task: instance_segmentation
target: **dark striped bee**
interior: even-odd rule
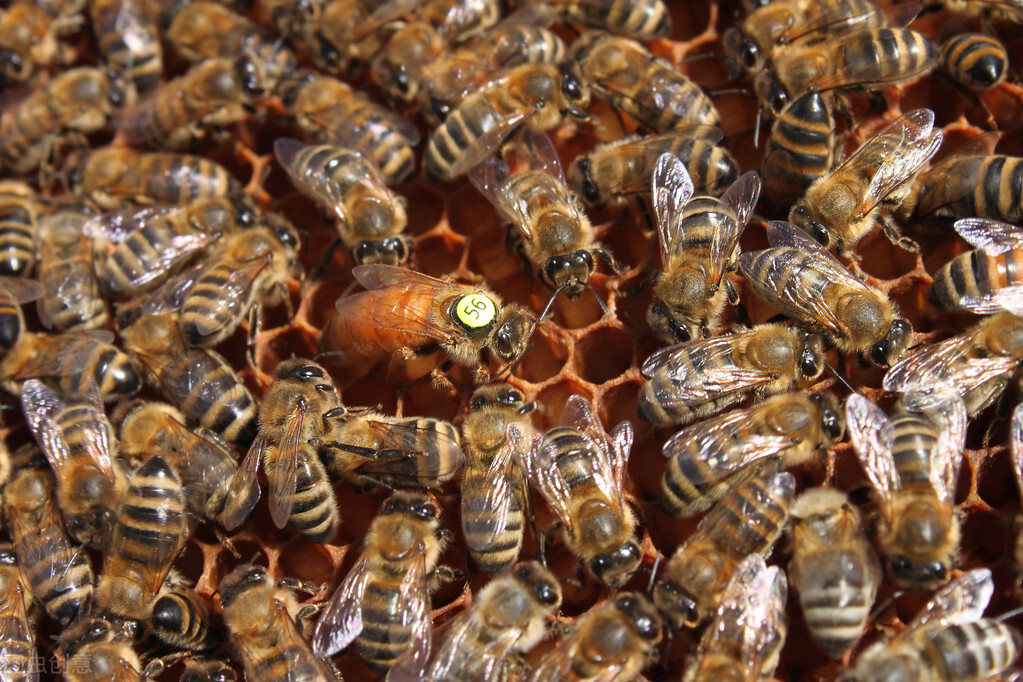
[[[961,254],[943,266],[934,274],[932,286],[928,295],[930,301],[943,307],[983,314],[991,314],[1006,310],[1023,317],[1023,279],[1018,280],[1017,273],[1023,265],[1023,238],[1019,227],[1005,223],[981,218],[967,218],[956,221],[955,230],[976,249]]]
[[[10,180],[0,181],[0,276],[22,277],[28,274],[36,263],[36,249],[38,222],[42,207],[38,196],[25,182]]]
[[[801,382],[814,380],[822,373],[824,366],[824,352],[822,338],[783,324],[763,324],[731,335],[697,340],[661,349],[647,358],[641,369],[645,379],[639,399],[638,412],[643,419],[657,424],[670,423],[684,424],[717,413],[753,394],[759,397],[794,389]]]
[[[424,661],[431,647],[430,596],[432,577],[437,575],[439,558],[446,544],[446,536],[441,533],[441,509],[430,495],[411,491],[396,491],[385,500],[367,533],[362,555],[328,603],[317,623],[311,639],[314,649],[318,654],[332,656],[357,640],[364,663],[375,673],[382,676],[403,655],[414,661]]]
[[[827,100],[819,91],[811,90],[788,105],[774,121],[761,166],[761,173],[767,198],[776,206],[789,207],[805,194],[807,189],[831,170],[835,155],[835,127],[830,106]]]
[[[70,63],[74,57],[74,50],[71,45],[61,42],[61,38],[77,30],[82,24],[81,12],[85,2],[72,0],[62,2],[26,0],[14,0],[0,14],[0,73],[9,83],[23,83],[29,81],[38,68]]]
[[[163,53],[158,30],[148,4],[143,0],[90,0],[90,17],[99,48],[109,66],[125,74],[135,85],[138,90],[145,90],[158,83],[163,71]]]
[[[237,677],[233,668],[224,661],[216,659],[187,658],[185,662],[184,670],[178,682],[237,682]]]
[[[982,33],[964,33],[946,40],[941,46],[941,65],[945,72],[956,82],[970,90],[980,92],[994,87],[1005,80],[1009,66],[1009,57],[1005,46],[993,36]]]
[[[91,240],[83,237],[83,227],[96,214],[88,204],[75,201],[56,207],[51,213],[40,220],[38,235],[40,240],[39,249],[38,278],[45,291],[36,304],[40,320],[45,327],[65,331],[104,328],[109,318],[108,305],[102,294],[95,270],[93,244]]]
[[[0,276],[0,352],[5,353],[14,347],[20,339],[25,328],[25,322],[21,305],[38,299],[44,293],[44,289],[39,282],[18,277]]]
[[[144,668],[140,658],[132,646],[132,636],[124,624],[90,616],[81,620],[73,627],[64,631],[61,635],[58,652],[63,661],[62,672],[67,682],[141,682],[149,668]]]
[[[672,28],[671,18],[667,4],[662,0],[552,0],[551,4],[565,20],[608,31],[614,34],[647,41],[668,36]]]
[[[33,598],[25,577],[21,573],[17,556],[11,544],[2,544],[0,548],[0,677],[11,680],[38,680],[39,666],[35,643],[35,631],[30,614]]]
[[[677,343],[708,336],[719,327],[721,314],[727,302],[738,304],[738,292],[726,273],[737,270],[739,239],[758,201],[761,185],[757,172],[744,173],[719,199],[712,196],[693,196],[694,185],[683,163],[673,154],[663,154],[655,164],[652,188],[654,210],[656,214],[662,269],[654,286],[654,298],[647,313],[647,323],[666,343]]]
[[[200,652],[207,652],[217,648],[220,642],[220,634],[212,627],[210,610],[206,601],[190,588],[185,586],[179,586],[164,593],[153,602],[150,620],[155,636],[174,648]]]
[[[853,352],[879,366],[891,366],[902,356],[912,341],[913,332],[910,322],[899,315],[891,301],[881,292],[855,278],[838,259],[808,235],[789,223],[774,221],[767,225],[767,236],[772,248],[739,255],[740,267],[755,292],[770,305],[820,331],[843,352]]]

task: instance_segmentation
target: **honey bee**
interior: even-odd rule
[[[661,614],[673,629],[694,628],[711,616],[718,605],[732,575],[743,559],[753,553],[766,555],[782,532],[795,491],[795,480],[789,472],[777,473],[771,464],[760,465],[755,475],[728,492],[701,521],[694,534],[676,550],[654,587],[653,600]]]
[[[93,574],[87,554],[83,550],[73,547],[65,532],[56,498],[54,478],[41,453],[33,448],[26,453],[15,452],[16,467],[4,491],[4,510],[20,569],[28,590],[44,607],[49,616],[66,626],[89,609],[93,592]]]
[[[254,4],[261,10],[263,15],[269,18],[271,24],[280,36],[294,40],[308,39],[309,28],[315,25],[323,11],[326,2],[322,0],[259,0]]]
[[[458,430],[449,422],[422,417],[399,418],[375,413],[366,408],[353,408],[339,405],[322,414],[323,434],[317,441],[318,454],[332,478],[346,480],[360,487],[376,485],[387,487],[434,487],[451,478],[461,466],[463,459]]]
[[[203,429],[203,436],[185,426],[186,416],[168,403],[146,402],[134,407],[123,419],[120,426],[121,455],[137,461],[154,452],[160,453],[179,476],[191,511],[232,530],[240,525],[248,517],[261,495],[254,471],[250,472],[240,469],[234,455],[212,434]]]
[[[120,498],[125,485],[124,474],[114,462],[117,451],[117,442],[105,413],[98,390],[93,385],[84,400],[67,403],[38,379],[30,379],[22,385],[21,402],[26,421],[55,473],[57,481],[57,497],[68,532],[74,540],[95,549],[101,548],[108,512]]]
[[[637,521],[634,513],[626,502],[625,471],[633,440],[633,431],[630,422],[622,422],[607,434],[588,401],[580,395],[570,396],[562,412],[560,425],[540,436],[527,437],[516,422],[509,423],[507,438],[520,464],[561,522],[563,539],[570,550],[586,566],[597,580],[612,587],[621,587],[642,562],[642,553],[636,541]]]
[[[753,463],[765,460],[776,461],[784,468],[803,464],[841,438],[843,428],[841,411],[836,399],[830,393],[809,397],[799,393],[787,393],[774,396],[746,410],[734,410],[724,415],[695,424],[679,432],[665,443],[663,450],[670,462],[661,480],[660,503],[665,512],[675,516],[688,516],[707,509],[738,483],[755,474]]]
[[[0,676],[8,680],[38,680],[39,666],[36,656],[35,631],[30,615],[30,607],[34,601],[26,579],[21,572],[17,556],[11,544],[0,544]]]
[[[141,659],[132,647],[130,637],[121,626],[101,618],[88,618],[81,621],[73,628],[64,632],[61,636],[60,650],[64,661],[63,673],[68,682],[141,682],[147,677]]]
[[[932,70],[938,63],[938,50],[924,35],[911,30],[895,26],[847,32],[829,41],[809,45],[795,44],[776,51],[770,67],[760,72],[754,81],[754,90],[764,110],[777,115],[790,101],[815,88],[822,91],[853,88],[876,90],[918,79]]]
[[[568,170],[571,189],[588,204],[594,206],[612,205],[623,206],[632,198],[649,193],[656,163],[663,154],[671,154],[684,164],[697,192],[718,195],[738,177],[738,164],[729,151],[716,145],[722,138],[721,130],[707,126],[691,126],[656,135],[627,137],[600,145],[592,153],[577,157]]]
[[[407,223],[406,200],[388,188],[383,175],[372,160],[355,149],[324,145],[310,146],[288,138],[278,138],[274,144],[275,154],[295,185],[304,193],[318,201],[335,214],[341,243],[347,248],[355,264],[381,264],[400,266],[408,261],[413,245],[411,238],[404,234]]]
[[[20,181],[6,180],[0,182],[0,276],[9,277],[24,277],[31,271],[36,262],[36,249],[38,222],[41,211],[40,200],[30,186]]]
[[[791,509],[792,558],[789,563],[788,574],[797,594],[810,634],[818,648],[830,657],[836,659],[842,658],[864,631],[882,578],[882,570],[876,554],[866,535],[859,510],[851,504],[846,493],[832,488],[807,489],[796,499]]]
[[[883,293],[853,277],[840,261],[809,236],[789,223],[773,221],[767,225],[768,241],[773,248],[739,255],[739,263],[744,275],[756,293],[769,304],[809,326],[823,331],[825,337],[845,353],[856,352],[863,358],[882,367],[890,366],[902,356],[912,341],[913,331],[910,322],[900,316],[891,302]]]
[[[551,4],[565,20],[608,31],[615,34],[639,40],[650,40],[667,37],[672,29],[671,17],[666,3],[662,0],[552,0]]]
[[[177,314],[172,313],[144,316],[122,332],[125,349],[140,361],[150,383],[191,419],[214,432],[227,441],[246,448],[256,435],[258,407],[250,392],[225,359],[213,350],[188,347],[179,329]]]
[[[241,218],[231,202],[221,197],[210,197],[182,205],[135,208],[106,213],[89,220],[82,228],[82,233],[102,243],[109,242],[115,245],[96,268],[98,277],[105,291],[116,297],[141,294],[159,286],[192,257],[215,242],[220,236],[236,232],[242,227]]]
[[[53,145],[54,136],[66,135],[70,132],[81,134],[95,132],[105,127],[114,110],[132,101],[133,91],[122,75],[114,71],[88,67],[80,67],[65,71],[31,93],[17,104],[6,109],[0,119],[0,162],[14,173],[27,173],[37,168]]]
[[[397,11],[385,10],[390,15],[399,14],[407,7],[408,3],[388,3],[375,0],[326,0],[315,17],[303,28],[302,33],[317,66],[328,72],[343,73],[349,70],[353,61],[368,61],[384,47],[389,34],[388,30],[380,30],[382,26],[388,24],[387,18],[382,19],[373,16],[375,10],[382,6],[398,7]]]
[[[965,402],[968,414],[974,416],[993,403],[1003,392],[1023,357],[1023,319],[1009,313],[1001,313],[986,318],[970,330],[935,344],[920,348],[889,369],[882,384],[885,390],[900,393],[915,392],[929,394],[956,393]]]
[[[153,602],[150,620],[154,634],[162,641],[177,649],[201,652],[212,651],[219,646],[220,636],[211,626],[211,616],[207,602],[189,587],[180,586],[163,594]]]
[[[645,380],[640,395],[637,414],[645,420],[657,424],[674,423],[683,424],[715,414],[753,394],[759,397],[795,389],[800,382],[814,380],[822,373],[824,366],[823,342],[820,337],[783,324],[763,324],[735,334],[697,340],[661,349],[648,357],[641,368]]]
[[[425,154],[425,170],[430,179],[451,180],[464,174],[498,148],[505,138],[520,124],[536,132],[551,130],[561,122],[565,114],[582,119],[588,116],[584,110],[590,99],[589,89],[580,78],[573,62],[563,62],[559,65],[525,64],[498,73],[493,79],[461,101],[430,137]]]
[[[784,573],[777,567],[768,568],[760,554],[753,554],[742,561],[722,595],[723,600],[707,627],[695,653],[687,663],[683,678],[684,682],[717,679],[747,680],[751,681],[771,678],[778,664],[778,658],[787,634],[786,602],[788,594],[788,584]]]
[[[945,72],[956,82],[972,91],[981,92],[992,88],[1005,80],[1009,66],[1009,57],[1005,46],[995,37],[982,33],[964,33],[945,41],[941,46],[941,65]]]
[[[22,383],[29,379],[37,378],[66,397],[77,397],[87,395],[93,385],[97,386],[104,402],[110,402],[137,392],[141,387],[141,379],[130,357],[113,345],[114,335],[106,330],[89,330],[64,334],[38,334],[24,331],[14,346],[0,361],[0,385],[10,394],[19,396]]]
[[[868,140],[842,164],[809,187],[805,195],[791,209],[788,219],[827,247],[835,246],[840,253],[852,247],[872,230],[883,207],[892,210],[899,205],[911,187],[910,181],[920,169],[936,152],[942,140],[942,131],[933,129],[934,113],[928,109],[918,109],[905,114],[886,126]],[[895,228],[888,223],[885,229],[890,235]]]
[[[785,107],[774,121],[761,167],[765,193],[776,206],[790,207],[804,195],[809,187],[828,174],[834,162],[835,150],[835,127],[830,106],[824,96],[816,90],[811,90]]]
[[[999,621],[982,617],[994,590],[990,570],[974,569],[952,580],[940,588],[917,616],[888,640],[875,643],[860,654],[854,667],[839,675],[839,679],[855,682],[878,682],[895,679],[916,681],[935,680],[978,680],[991,678],[1007,668],[1018,656],[1023,645],[1023,638],[1016,629]]]
[[[525,519],[533,517],[525,473],[512,462],[513,453],[506,434],[508,425],[513,422],[521,424],[524,431],[528,428],[527,414],[533,410],[535,404],[526,402],[521,392],[505,384],[494,384],[479,388],[471,398],[469,411],[462,425],[462,441],[465,457],[461,490],[461,510],[462,530],[473,564],[491,575],[497,575],[516,561],[522,545]]]
[[[388,677],[393,682],[413,679],[434,682],[449,680],[503,679],[512,669],[522,667],[515,654],[528,652],[544,637],[546,620],[561,604],[561,588],[555,576],[538,561],[528,561],[516,565],[513,569],[488,583],[474,598],[471,608],[447,625],[440,643],[432,651],[427,665],[406,672],[401,659],[389,670]]]
[[[625,113],[643,125],[658,133],[692,125],[717,126],[720,122],[720,116],[709,97],[695,84],[665,60],[651,54],[638,42],[592,30],[580,37],[573,46],[573,55],[579,64],[584,82],[614,108]]]
[[[39,225],[40,255],[38,266],[38,277],[45,290],[37,303],[37,312],[44,327],[67,331],[104,328],[109,318],[108,306],[103,296],[95,273],[93,244],[90,239],[83,238],[82,230],[85,224],[95,213],[87,204],[73,202],[57,208],[41,220]]]
[[[941,267],[933,276],[933,284],[927,296],[931,302],[946,308],[985,314],[1008,311],[1018,315],[1023,314],[1023,281],[1016,281],[1016,260],[1023,262],[1023,243],[1018,234],[1019,228],[1009,224],[981,218],[968,218],[956,221],[955,230],[976,249],[962,253]]]
[[[388,185],[398,185],[410,179],[415,169],[415,153],[412,148],[421,140],[418,130],[407,121],[336,78],[310,72],[301,72],[293,77],[288,85],[282,86],[281,100],[300,128],[312,134],[316,141],[340,143],[358,150],[374,160]]]
[[[36,72],[36,68],[70,63],[74,56],[74,51],[70,46],[60,42],[60,38],[77,30],[82,22],[80,12],[84,3],[77,0],[66,2],[37,2],[33,0],[14,0],[0,14],[0,71],[6,80],[12,83],[26,83]]]
[[[236,62],[242,89],[249,97],[272,93],[282,78],[288,77],[296,68],[296,56],[258,25],[218,3],[201,0],[184,5],[175,15],[167,30],[168,39],[178,52],[192,63],[221,58],[235,58],[242,54],[249,58]]]
[[[352,269],[353,276],[367,291],[339,299],[336,304],[337,312],[323,332],[320,348],[339,362],[349,364],[373,359],[398,351],[407,359],[419,350],[438,345],[457,363],[473,369],[476,383],[485,383],[490,373],[481,361],[481,351],[488,350],[500,360],[509,363],[523,354],[535,318],[531,313],[514,304],[504,305],[495,294],[484,288],[435,279],[417,272],[385,265],[360,265]]]
[[[357,639],[363,661],[375,674],[382,675],[410,648],[406,661],[424,661],[431,647],[430,612],[430,586],[444,570],[436,565],[448,539],[441,532],[441,509],[430,495],[412,491],[396,491],[385,500],[367,533],[363,553],[328,603],[316,625],[311,639],[314,651],[321,655],[334,655]]]
[[[237,682],[237,677],[233,668],[225,662],[217,659],[204,659],[188,658],[185,662],[185,668],[178,682]]]
[[[103,569],[94,595],[95,605],[100,613],[131,621],[144,621],[152,614],[153,606],[175,559],[190,533],[183,490],[179,478],[160,455],[154,455],[139,467],[129,479],[112,525],[110,541],[106,545]]]
[[[593,607],[577,620],[571,633],[538,663],[529,678],[529,682],[541,682],[555,679],[576,682],[599,679],[630,680],[636,679],[643,668],[655,658],[657,646],[662,636],[662,619],[647,598],[637,592],[621,592]]]
[[[21,304],[36,300],[43,295],[44,290],[41,284],[34,280],[29,280],[16,277],[0,276],[0,353],[5,353],[14,347],[20,338],[25,327],[25,322]]]
[[[129,144],[146,144],[154,148],[179,149],[201,136],[205,126],[222,126],[237,122],[245,116],[245,106],[252,105],[265,94],[258,76],[252,75],[259,69],[254,56],[243,53],[235,58],[221,58],[207,59],[195,65],[185,74],[162,85],[120,117],[119,130]]]
[[[213,197],[223,197],[232,199],[240,213],[243,208],[252,211],[239,183],[226,168],[215,162],[196,156],[168,153],[144,153],[117,147],[105,147],[73,154],[64,167],[64,177],[68,192],[89,199],[105,210],[115,210],[129,204],[183,204],[195,200]]]
[[[245,679],[251,682],[272,682],[287,679],[315,682],[328,682],[334,679],[325,660],[314,654],[300,631],[298,621],[302,620],[304,612],[293,592],[277,584],[262,567],[243,565],[236,568],[222,579],[218,589],[231,644],[237,651],[245,672]]]
[[[311,441],[324,432],[323,415],[341,403],[332,380],[323,368],[306,360],[297,358],[280,363],[275,372],[275,380],[264,396],[259,409],[259,432],[239,470],[248,473],[255,485],[255,470],[261,460],[269,483],[269,504],[271,516],[276,526],[282,529],[289,520],[294,527],[314,542],[327,542],[333,538],[341,524],[336,500],[323,466]]]
[[[707,336],[717,328],[726,302],[739,303],[738,293],[726,273],[737,269],[738,241],[759,198],[761,183],[756,172],[745,173],[718,199],[711,196],[693,197],[693,183],[683,163],[672,154],[665,154],[657,159],[653,175],[652,189],[663,269],[654,288],[654,298],[647,313],[648,324],[667,343],[676,343]]]
[[[957,561],[960,533],[959,520],[955,510],[955,487],[963,453],[967,415],[963,402],[955,395],[943,396],[943,402],[932,410],[917,409],[922,403],[906,397],[891,420],[865,397],[854,393],[847,401],[846,414],[851,440],[865,470],[880,499],[881,518],[877,528],[877,540],[888,573],[897,586],[918,591],[933,590],[944,580]]]
[[[90,0],[90,13],[92,24],[99,48],[109,66],[125,74],[139,91],[148,89],[158,83],[163,71],[163,53],[158,30],[149,8],[143,0],[129,0],[125,2],[110,0]]]

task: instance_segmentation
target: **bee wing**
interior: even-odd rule
[[[565,637],[548,653],[542,658],[528,678],[528,682],[546,682],[550,680],[563,680],[570,679],[570,674],[575,657],[584,641],[583,632],[577,627],[569,635]],[[596,678],[583,678],[591,681]]]
[[[22,584],[17,583],[5,589],[15,592],[5,595],[6,605],[4,618],[0,619],[0,641],[8,644],[0,652],[0,670],[5,670],[5,675],[11,675],[10,679],[26,679],[32,682],[37,682],[39,678],[38,662],[36,658],[35,638],[26,602],[26,589]],[[24,669],[27,662],[19,660],[19,653],[27,657],[28,670]],[[29,646],[28,651],[20,650],[25,643]]]
[[[366,115],[366,110],[357,108],[346,115],[330,122],[328,134],[331,140],[339,145],[359,150],[366,158],[372,158],[373,149],[369,146],[373,140],[381,140],[395,131],[404,137],[410,146],[415,146],[421,139],[419,131],[409,120],[386,108],[375,104],[367,103],[363,106],[371,107],[372,115]]]
[[[835,69],[831,73],[817,78],[813,84],[822,91],[838,88],[848,88],[860,85],[871,84],[874,88],[889,83],[896,83],[924,76],[936,66],[937,62],[936,58],[922,59],[913,72],[896,69],[885,79],[880,79],[876,64],[870,60],[857,60],[845,64],[843,69]],[[863,39],[862,32],[852,32],[837,41],[836,51],[841,51],[847,49],[856,49],[856,43]],[[840,45],[846,45],[845,49]]]
[[[78,552],[84,552],[84,548],[74,551],[61,523],[38,523],[38,515],[34,512],[27,518],[13,505],[6,505],[19,566],[32,566],[34,574],[38,579],[40,585],[56,579],[62,582]],[[51,499],[47,497],[46,504],[53,504]],[[59,514],[56,509],[52,509],[52,513]]]
[[[294,505],[300,455],[302,429],[306,410],[302,404],[295,408],[286,426],[284,434],[277,448],[276,456],[272,467],[268,467],[269,461],[264,457],[264,472],[266,473],[269,487],[268,495],[271,517],[278,528],[283,528],[287,522]]]
[[[483,626],[473,612],[469,611],[460,615],[445,631],[443,643],[437,651],[425,679],[436,682],[457,678],[458,671],[451,670],[456,664],[465,663],[461,650],[463,643],[473,637],[478,637],[479,629]],[[497,682],[497,675],[501,670],[500,666],[522,634],[521,628],[512,627],[503,631],[499,636],[473,652],[472,663],[473,670],[480,673],[473,679],[480,679],[489,682]],[[389,674],[387,682],[391,682]]]
[[[531,106],[507,114],[497,120],[491,128],[478,136],[474,144],[469,148],[463,151],[457,160],[450,165],[449,176],[454,177],[468,173],[471,169],[479,164],[498,148],[507,136],[511,134],[516,128],[539,111],[539,107]]]
[[[0,288],[8,294],[19,303],[24,304],[38,299],[44,295],[45,291],[45,287],[37,280],[15,277],[2,276],[0,279]]]
[[[240,526],[253,510],[261,497],[261,490],[257,477],[260,457],[258,449],[254,455],[247,455],[240,464],[238,468],[231,476],[228,483],[228,499],[232,501],[221,514],[219,519],[224,528],[230,531]]]
[[[396,638],[404,639],[404,632],[410,632],[411,638],[408,643],[408,648],[403,656],[409,670],[422,671],[427,665],[431,654],[432,640],[431,607],[427,577],[425,549],[421,545],[418,554],[399,586],[399,603],[404,606],[400,623],[401,628],[392,630]]]
[[[361,40],[381,26],[411,13],[427,0],[386,0],[376,5],[373,12],[366,19],[363,25],[355,36],[356,41]]]
[[[932,454],[929,471],[929,479],[940,500],[950,509],[954,505],[955,489],[963,456],[967,423],[966,407],[958,394],[952,393],[945,395],[940,403],[934,410],[935,415],[933,419],[940,425],[940,432]]]
[[[325,607],[314,629],[311,639],[314,652],[322,656],[333,656],[349,645],[363,630],[362,602],[370,574],[368,560],[365,552],[353,567]]]
[[[903,28],[913,21],[922,9],[922,5],[913,1],[902,4],[880,8],[874,8],[855,15],[848,15],[846,6],[825,6],[815,13],[814,20],[807,24],[798,27],[798,31],[782,36],[779,40],[789,44],[809,38],[823,31],[830,35],[839,32],[844,33],[856,30],[860,25],[871,21],[877,15],[884,15],[884,25],[893,28]],[[823,38],[828,36],[817,36]]]
[[[677,245],[685,243],[682,217],[683,209],[694,193],[694,185],[684,163],[673,154],[667,153],[658,157],[652,178],[652,197],[656,217],[662,265],[667,267],[673,254],[677,252]]]
[[[942,131],[933,131],[934,113],[928,109],[918,109],[905,114],[886,126],[863,145],[842,166],[846,168],[861,167],[877,167],[866,194],[866,202],[861,208],[861,214],[865,215],[871,211],[897,188],[907,182],[937,152],[942,140]],[[884,160],[880,165],[870,159],[883,156]]]
[[[883,381],[883,389],[901,394],[913,391],[934,394],[954,391],[962,395],[988,381],[1012,370],[1018,362],[1012,358],[1002,356],[982,358],[969,357],[978,330],[976,328],[936,344],[922,348],[902,359],[889,369]]]
[[[969,243],[976,248],[981,249],[989,255],[996,256],[1013,249],[1023,249],[1023,232],[1019,227],[1005,222],[983,218],[966,218],[955,221],[954,229]]]
[[[1023,402],[1014,409],[1012,417],[1010,442],[1013,465],[1016,474],[1017,484],[1020,488],[1022,498],[1023,496]]]
[[[209,261],[201,261],[190,266],[149,293],[118,306],[117,324],[120,329],[124,329],[140,317],[178,310],[198,279],[210,265]]]
[[[410,418],[400,422],[366,419],[366,423],[378,436],[383,446],[378,452],[385,451],[391,461],[397,458],[401,461],[411,458],[422,458],[428,463],[422,467],[428,471],[431,478],[443,478],[454,473],[462,464],[461,448],[456,432],[421,426],[419,418]],[[382,468],[374,468],[372,461],[359,467],[360,473],[394,473],[387,465],[388,459],[384,459]],[[431,442],[431,447],[424,450],[424,433]],[[458,457],[445,457],[445,452],[457,452]]]
[[[853,393],[847,400],[845,408],[846,423],[851,442],[869,479],[881,498],[883,512],[890,522],[892,515],[892,507],[894,495],[901,485],[892,454],[894,439],[894,428],[887,415],[865,397],[858,393]]]
[[[753,519],[758,518],[757,510],[777,504],[777,500],[783,498],[791,501],[795,493],[795,480],[791,473],[783,472],[762,477],[762,485],[746,490],[757,499],[743,498],[733,495],[726,497],[735,504],[724,505],[720,503],[711,508],[697,526],[696,536],[705,537],[710,536],[723,537],[719,533],[726,533],[734,527],[736,515],[743,519]],[[693,542],[693,535],[688,542]],[[753,522],[747,521],[747,525]]]
[[[515,151],[518,159],[525,161],[530,170],[542,171],[554,177],[562,188],[567,187],[562,165],[557,151],[548,135],[542,132],[526,128],[520,130],[516,137]],[[567,195],[567,188],[564,193]]]
[[[570,491],[556,464],[556,445],[548,442],[544,443],[540,435],[533,435],[531,447],[527,445],[528,441],[518,424],[513,422],[507,426],[507,436],[512,445],[513,452],[534,485],[544,497],[551,508],[567,528],[573,528],[574,524],[569,505]]]
[[[468,176],[472,184],[494,205],[502,219],[513,223],[527,241],[533,241],[535,237],[534,225],[530,217],[528,203],[525,198],[510,191],[507,182],[512,173],[508,165],[502,158],[490,157],[472,169]]]
[[[235,263],[230,275],[220,288],[220,295],[222,304],[232,309],[239,309],[250,297],[250,293],[259,275],[273,260],[273,254],[268,252],[265,256],[240,263]],[[225,325],[211,316],[196,316],[193,320],[197,334],[203,337],[213,336]],[[217,259],[210,259],[211,266],[217,264]]]
[[[166,218],[184,210],[184,206],[170,205],[163,206],[134,207],[102,213],[87,220],[82,227],[82,232],[84,236],[94,239],[100,239],[115,243],[122,243],[133,233],[157,220]]]
[[[488,468],[486,478],[488,485],[482,490],[463,491],[461,501],[462,527],[466,538],[473,537],[476,532],[485,533],[485,539],[480,547],[475,547],[470,543],[470,549],[478,550],[489,546],[505,528],[513,500],[513,493],[508,475],[513,455],[511,445],[507,441],[497,453]]]
[[[735,220],[728,217],[716,224],[710,247],[708,280],[716,288],[728,267],[732,262],[732,255],[758,201],[761,189],[761,181],[758,173],[753,170],[744,174],[734,182],[722,196],[721,201],[732,208],[735,214]]]
[[[924,608],[896,638],[903,641],[924,627],[943,627],[973,622],[981,618],[993,594],[994,588],[990,570],[984,567],[966,572],[950,581],[938,589]]]
[[[609,448],[611,481],[613,485],[613,489],[620,499],[625,483],[626,468],[634,440],[634,432],[631,423],[627,421],[623,421],[614,428],[609,435]]]
[[[57,415],[66,409],[66,404],[59,396],[40,380],[33,378],[23,382],[21,390],[21,402],[25,418],[36,440],[54,471],[59,473],[70,457],[70,449],[64,438],[62,431],[55,421]]]

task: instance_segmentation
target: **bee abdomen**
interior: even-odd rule
[[[121,531],[118,551],[124,560],[143,565],[151,564],[153,555],[174,556],[183,540],[182,532],[185,527],[184,496],[180,480],[161,456],[153,456],[134,473],[125,492],[123,503],[118,507],[117,522]]]
[[[926,652],[924,658],[936,674],[935,679],[958,680],[985,679],[993,672],[1004,669],[1018,656],[1021,644],[1021,636],[1015,629],[997,621],[983,618],[975,622],[949,626],[938,631],[922,647]]]
[[[35,244],[37,227],[36,218],[25,199],[16,195],[7,197],[0,195],[0,275],[9,276],[23,276],[36,262],[36,248]]]
[[[978,33],[970,33],[953,37],[942,45],[942,64],[945,69],[955,80],[972,89],[979,91],[993,87],[1005,78],[1009,63],[1005,46],[992,36]]]
[[[358,639],[360,651],[363,659],[373,672],[382,676],[397,659],[406,647],[411,635],[407,627],[402,625],[400,613],[405,606],[399,602],[399,594],[396,586],[372,582],[367,585],[363,599],[362,613],[364,626]]]
[[[24,629],[25,622],[21,618],[13,616],[2,616],[0,620],[0,631],[6,633],[0,644],[0,676],[3,680],[14,682],[33,679],[30,675],[33,669],[35,655],[34,644],[30,633]]]
[[[340,517],[332,488],[327,481],[326,475],[319,464],[311,462],[308,455],[300,455],[300,460],[293,506],[288,521],[306,537],[315,542],[327,542],[335,536],[340,525]]]
[[[80,552],[75,554],[69,563],[66,571],[60,576],[49,576],[48,568],[42,567],[46,574],[37,576],[35,582],[31,576],[25,576],[30,584],[38,584],[40,588],[32,591],[45,605],[47,612],[63,624],[72,622],[89,607],[92,597],[94,578],[92,570],[84,553]],[[40,533],[45,532],[43,528]]]
[[[208,651],[214,649],[219,643],[219,637],[210,627],[208,611],[194,592],[188,589],[168,593],[156,600],[153,606],[152,619],[154,633],[165,642],[172,646],[193,651]]]
[[[450,179],[451,166],[457,162],[474,143],[478,139],[497,125],[500,115],[489,102],[482,91],[468,98],[435,130],[428,143],[425,158],[426,169],[428,176],[434,179]]]
[[[938,429],[927,418],[920,415],[903,413],[896,416],[891,420],[894,430],[894,438],[892,448],[892,456],[902,486],[917,484],[931,486],[929,473],[931,454],[936,446],[938,438]]]
[[[759,475],[749,479],[723,498],[715,508],[731,517],[731,522],[719,524],[716,535],[719,544],[740,556],[761,552],[772,546],[784,526],[794,490],[794,480],[788,474],[780,474],[787,477],[782,485],[773,485],[782,494],[776,494],[765,487],[765,483],[775,484],[775,477]]]

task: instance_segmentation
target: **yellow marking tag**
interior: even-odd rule
[[[482,294],[470,294],[462,297],[460,301],[456,304],[455,311],[457,317],[460,322],[471,328],[479,328],[487,326],[495,319],[497,312],[496,304],[488,297]]]

